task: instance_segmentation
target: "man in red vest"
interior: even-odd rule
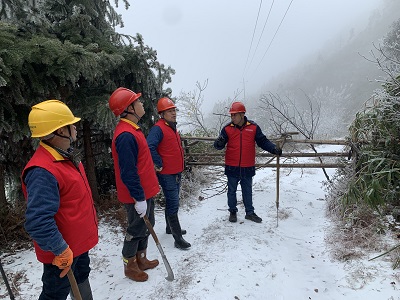
[[[140,120],[145,113],[143,105],[139,99],[141,93],[135,93],[128,89],[121,87],[113,92],[109,99],[109,106],[113,113],[121,118],[115,129],[112,144],[112,154],[114,162],[114,167],[118,200],[123,203],[127,212],[128,226],[127,228],[122,251],[125,276],[135,281],[141,282],[148,280],[148,275],[145,270],[154,268],[159,264],[159,260],[147,260],[146,253],[148,242],[149,232],[143,219],[146,214],[154,227],[155,222],[154,213],[154,202],[153,197],[159,193],[159,187],[151,156],[145,137],[138,124]]]
[[[227,190],[228,205],[230,213],[229,222],[237,222],[237,201],[236,192],[239,181],[242,189],[242,196],[246,214],[244,218],[261,224],[262,219],[255,214],[252,199],[252,179],[255,174],[255,155],[256,157],[255,143],[262,149],[279,156],[282,154],[282,150],[266,138],[261,129],[254,121],[248,120],[245,115],[246,111],[244,104],[240,102],[233,102],[230,108],[231,122],[222,129],[220,135],[214,143],[214,147],[218,150],[222,150],[226,144],[225,161],[225,175],[227,176],[228,192]]]
[[[69,281],[65,275],[71,268],[75,276],[82,298],[89,300],[93,299],[89,281],[90,261],[88,251],[98,243],[98,222],[90,188],[82,163],[75,157],[72,144],[78,138],[75,124],[81,119],[74,116],[71,111],[63,102],[56,100],[48,100],[33,106],[28,118],[28,122],[33,138],[40,138],[40,142],[36,151],[24,169],[21,176],[23,193],[27,201],[25,229],[34,241],[36,255],[38,260],[43,263],[42,290],[39,300],[62,299],[67,299],[70,289]],[[70,292],[72,299],[76,298]]]
[[[157,107],[158,113],[161,117],[150,130],[147,140],[153,160],[159,182],[162,188],[165,199],[165,207],[166,229],[167,234],[172,234],[174,238],[174,247],[185,250],[192,246],[181,235],[186,234],[186,230],[182,230],[180,224],[178,217],[179,199],[181,180],[181,174],[184,168],[184,156],[180,136],[176,127],[176,107],[173,101],[166,96],[158,100]]]

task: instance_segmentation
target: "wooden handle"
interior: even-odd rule
[[[72,271],[72,269],[70,269],[67,274],[72,290],[74,297],[77,300],[82,300],[82,299],[77,283],[74,275]]]

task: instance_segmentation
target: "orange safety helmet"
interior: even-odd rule
[[[157,110],[159,114],[162,112],[172,108],[176,108],[176,107],[173,101],[167,97],[163,97],[158,100],[157,106]]]
[[[120,87],[119,87],[112,93],[109,99],[109,106],[112,112],[117,116],[121,115],[128,106],[135,101],[141,96],[141,93],[136,93],[126,88]]]
[[[241,102],[233,102],[230,108],[229,112],[230,114],[241,113],[245,113],[246,111],[246,109],[243,103]]]

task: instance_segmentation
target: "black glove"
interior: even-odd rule
[[[216,140],[216,144],[220,147],[223,147],[225,145],[225,141],[224,137],[220,135]]]
[[[282,154],[282,149],[276,147],[274,150],[274,154],[278,156],[281,156]]]

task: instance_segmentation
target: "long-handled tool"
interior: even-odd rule
[[[171,267],[165,255],[161,245],[155,232],[147,216],[145,215],[143,218],[145,222],[147,227],[151,234],[162,257],[163,261],[164,264],[167,271],[168,276],[167,274],[166,280],[171,281],[175,280],[174,279],[174,275]]]
[[[279,207],[280,183],[280,158],[278,155],[276,158],[276,214],[277,212],[276,219],[276,227],[278,227],[279,213]],[[282,149],[284,144],[285,144],[286,140],[290,134],[291,133],[285,133],[281,134],[281,140],[279,140],[277,144],[278,148]]]
[[[280,186],[279,187],[280,181],[280,158],[278,155],[276,158],[276,227],[278,227],[279,213],[279,198],[280,190],[279,192]]]
[[[10,286],[6,275],[2,265],[1,260],[0,261],[0,270],[4,281],[9,294],[11,300],[14,300],[15,298],[13,294]]]
[[[82,299],[77,283],[74,275],[72,269],[70,269],[67,274],[68,278],[69,281],[71,286],[74,297],[74,299],[78,300],[82,300]]]

